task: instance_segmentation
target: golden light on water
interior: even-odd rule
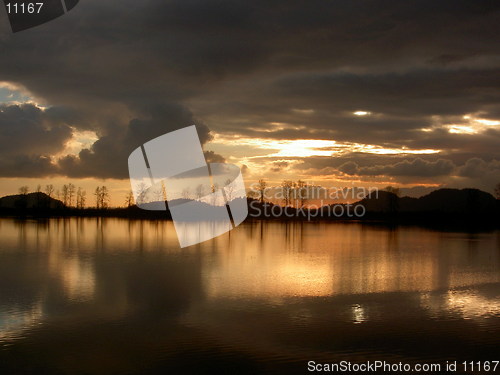
[[[32,271],[43,281],[60,286],[65,298],[74,303],[93,303],[105,301],[100,312],[104,316],[122,316],[135,307],[129,296],[118,288],[111,294],[102,293],[106,278],[105,267],[99,271],[97,259],[106,264],[125,259],[142,267],[145,251],[158,258],[160,272],[170,264],[184,260],[195,266],[195,272],[186,278],[161,280],[189,280],[202,295],[202,300],[215,306],[228,301],[258,301],[268,306],[282,306],[296,298],[319,298],[348,296],[354,301],[347,311],[351,323],[360,324],[376,318],[377,312],[356,301],[372,294],[381,297],[405,293],[416,300],[415,308],[421,309],[430,317],[444,313],[469,319],[482,319],[500,314],[500,304],[479,289],[500,282],[498,240],[495,235],[450,234],[412,227],[394,230],[356,224],[255,222],[246,223],[229,233],[195,246],[180,250],[172,221],[132,221],[120,219],[54,219],[46,223],[20,223],[10,220],[0,221],[3,241],[2,255],[24,249],[43,260]],[[22,309],[0,310],[0,339],[19,336],[44,320],[46,297],[42,293],[33,304]],[[290,319],[307,321],[313,314],[304,308],[290,311]],[[188,313],[183,317],[188,323],[193,316]],[[472,253],[476,254],[473,263],[470,262]],[[134,281],[125,277],[124,282]]]

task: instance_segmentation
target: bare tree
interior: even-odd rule
[[[296,184],[296,187],[294,191],[294,197],[296,201],[296,205],[299,209],[300,208],[304,206],[308,199],[309,193],[309,188],[308,184],[304,181],[302,180],[298,180]]]
[[[64,184],[62,188],[62,195],[63,203],[66,207],[68,205],[69,189],[68,185]]]
[[[136,202],[137,205],[140,205],[146,203],[146,198],[148,190],[148,186],[143,182],[141,184],[137,186],[137,190],[138,194]]]
[[[232,183],[231,179],[227,179],[225,183],[224,190],[224,192],[226,196],[227,201],[230,202],[234,199],[234,186]]]
[[[284,180],[281,185],[284,204],[285,206],[289,206],[291,202],[292,198],[292,193],[294,185],[293,181],[289,180]]]
[[[110,199],[110,197],[108,189],[106,186],[102,186],[101,189],[101,208],[105,208],[104,209],[108,208]]]
[[[28,202],[28,197],[29,187],[27,186],[22,186],[19,188],[19,192],[20,196],[18,200],[17,198],[15,202],[16,208],[23,209],[27,208]]]
[[[164,200],[163,198],[164,194],[163,193],[163,187],[162,185],[160,186],[156,186],[154,192],[154,200],[158,202]]]
[[[167,200],[167,193],[165,185],[163,181],[162,180],[160,185],[156,185],[152,191],[153,197],[156,202],[165,201]]]
[[[211,185],[211,194],[212,192],[211,199],[211,203],[213,206],[217,205],[217,195],[215,193],[218,189],[218,184],[215,184]]]
[[[162,200],[166,202],[167,200],[167,192],[165,184],[163,180],[161,182]]]
[[[258,190],[260,194],[260,199],[261,203],[264,203],[265,199],[265,195],[267,184],[265,180],[264,179],[260,179],[258,182]]]
[[[495,191],[495,195],[497,199],[500,199],[500,183],[498,183],[495,188],[494,193]]]
[[[197,199],[199,199],[203,197],[205,193],[205,188],[203,184],[199,184],[196,188],[195,191],[195,195]]]
[[[36,188],[36,192],[39,193],[41,192],[41,186],[39,183]]]
[[[132,191],[130,189],[127,194],[125,199],[125,203],[126,207],[131,207],[133,205],[134,201],[134,196]]]
[[[94,195],[96,200],[96,208],[100,209],[104,209],[108,208],[109,204],[109,200],[110,200],[108,188],[105,186],[98,187],[95,189]]]
[[[86,200],[86,191],[81,189],[79,186],[76,197],[76,205],[78,209],[82,209],[85,208]]]
[[[182,190],[182,198],[186,199],[190,199],[191,195],[190,189],[187,187]]]
[[[94,194],[95,198],[96,206],[97,209],[101,208],[101,188],[99,186],[95,188]]]
[[[74,185],[71,183],[69,183],[68,188],[68,193],[67,191],[68,197],[68,205],[71,206],[73,205],[73,199],[75,195],[76,189],[75,185]]]
[[[45,192],[49,198],[51,198],[54,192],[54,186],[51,184],[47,185],[46,184],[45,191]]]

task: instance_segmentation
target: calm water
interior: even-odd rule
[[[246,223],[235,230],[214,240],[182,250],[178,248],[176,236],[171,222],[130,221],[118,219],[54,219],[46,221],[20,221],[0,219],[0,373],[96,374],[181,373],[205,374],[307,373],[307,360],[321,362],[379,360],[394,362],[443,362],[447,360],[498,360],[500,339],[500,233],[469,234],[439,232],[415,227],[393,228],[355,224],[305,223]]]

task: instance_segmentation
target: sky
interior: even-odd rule
[[[500,179],[500,2],[491,0],[417,1],[332,1],[328,0],[288,1],[129,0],[113,1],[85,0],[64,16],[40,26],[12,34],[4,8],[0,9],[0,195],[17,193],[19,186],[73,183],[92,192],[98,184],[111,188],[112,205],[122,205],[129,187],[127,164],[128,155],[144,142],[175,129],[196,124],[208,161],[234,163],[242,167],[247,185],[263,177],[271,186],[285,179],[302,180],[326,186],[399,186],[420,195],[438,187],[477,188],[491,192]]]

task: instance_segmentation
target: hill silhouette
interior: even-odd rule
[[[369,196],[353,204],[335,204],[324,206],[320,208],[305,208],[284,207],[270,202],[262,203],[255,199],[247,198],[249,219],[300,220],[344,220],[373,221],[397,223],[432,224],[446,223],[446,225],[472,225],[484,227],[500,227],[500,200],[495,199],[491,194],[477,189],[440,189],[418,198],[408,197],[399,197],[391,192],[383,191],[372,192]],[[168,208],[190,202],[200,205],[200,215],[199,220],[211,220],[213,217],[203,217],[203,208],[209,204],[188,199],[179,199],[170,201],[165,210],[155,211],[144,210],[134,205],[126,208],[112,208],[102,209],[92,208],[80,209],[65,206],[60,200],[51,198],[43,193],[31,193],[23,195],[13,195],[0,198],[0,216],[43,217],[59,216],[112,217],[123,217],[133,219],[152,219],[156,220],[171,219],[171,215]],[[352,208],[362,206],[363,216],[352,215]],[[146,203],[146,206],[158,207],[158,202]],[[220,206],[221,211],[226,211],[225,206]]]
[[[42,192],[33,192],[33,193],[13,195],[5,196],[0,199],[0,209],[58,209],[62,209],[66,206],[61,201],[53,198]]]
[[[412,213],[435,212],[446,214],[466,214],[475,213],[486,214],[498,211],[499,201],[490,194],[477,189],[439,189],[419,198],[405,197],[399,197],[392,193],[384,191],[375,192],[358,203],[365,207],[367,212],[376,213],[391,213],[395,212],[404,213]]]

